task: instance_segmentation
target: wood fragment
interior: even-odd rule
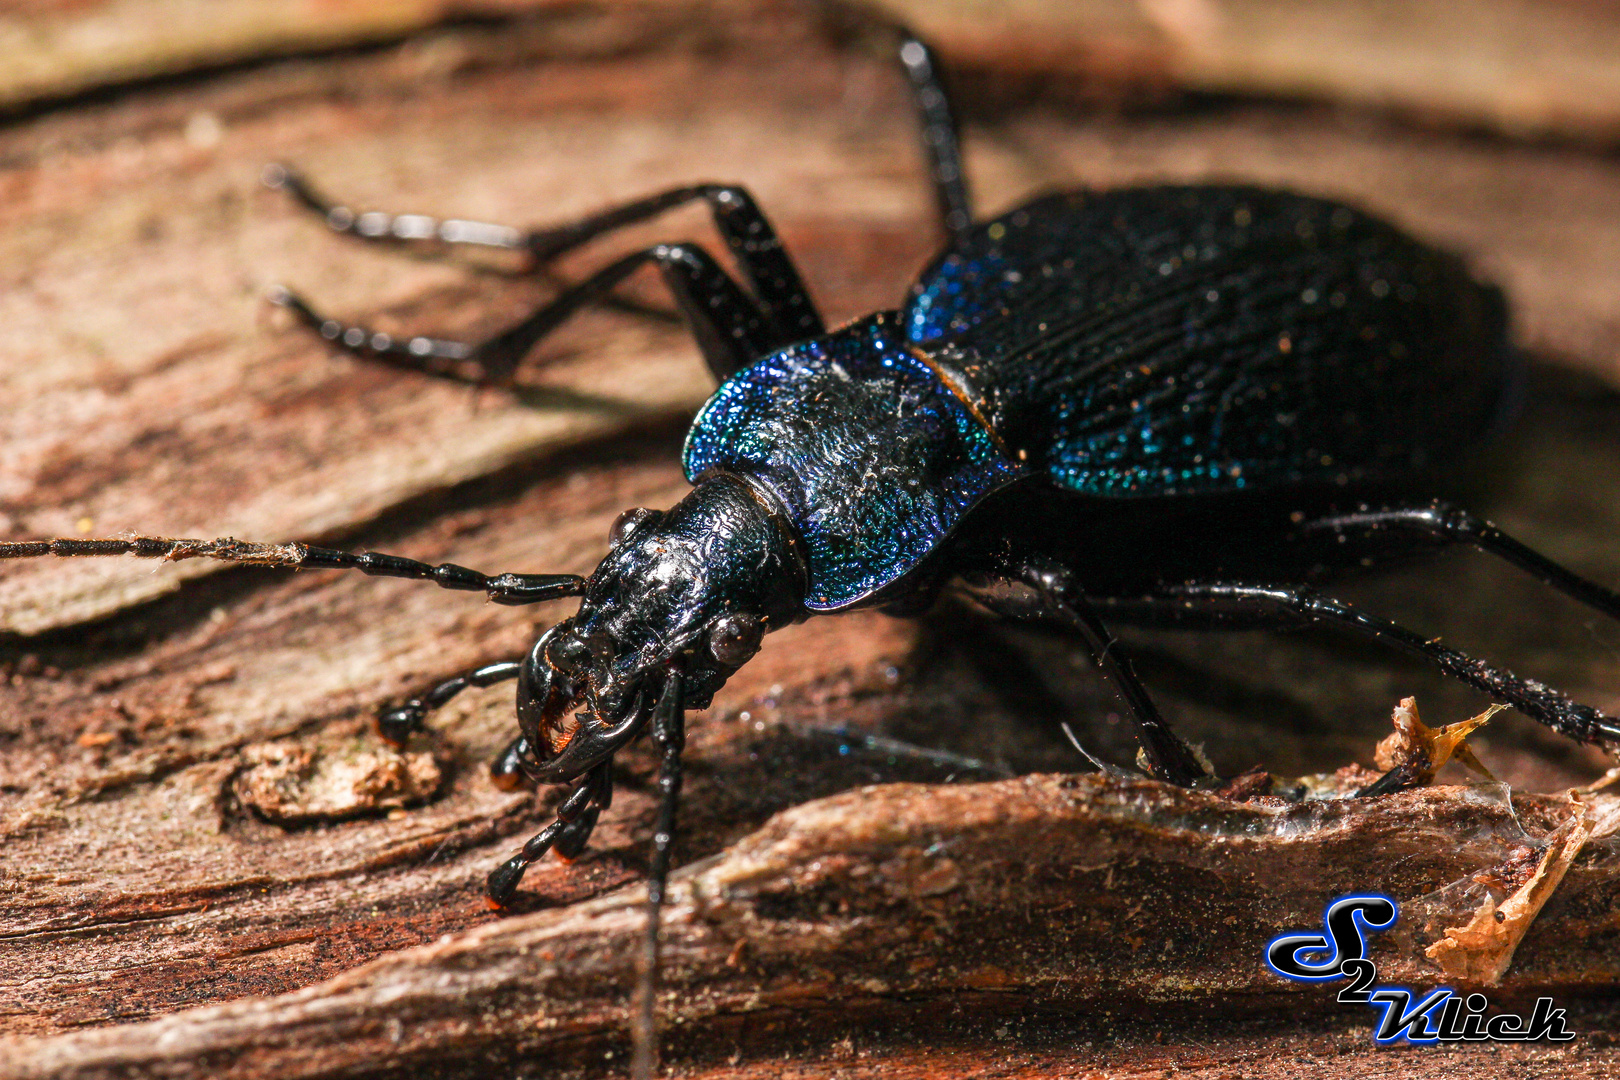
[[[1439,770],[1453,758],[1487,780],[1494,781],[1494,777],[1466,745],[1465,738],[1506,706],[1494,705],[1469,719],[1438,728],[1430,728],[1419,718],[1415,698],[1407,697],[1399,702],[1392,714],[1395,731],[1377,744],[1374,763],[1381,770],[1403,769],[1413,785],[1431,784]]]
[[[1439,964],[1447,977],[1472,986],[1498,987],[1510,966],[1517,948],[1591,835],[1593,826],[1593,811],[1584,801],[1573,801],[1571,818],[1547,839],[1542,857],[1528,880],[1499,905],[1490,894],[1466,926],[1447,928],[1444,938],[1425,950],[1425,955]]]

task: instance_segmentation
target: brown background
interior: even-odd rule
[[[895,302],[935,243],[906,100],[878,35],[859,9],[807,4],[37,2],[0,14],[0,539],[124,531],[315,540],[497,570],[589,571],[619,510],[677,500],[679,435],[708,388],[694,349],[672,320],[616,308],[587,312],[549,344],[517,393],[478,392],[338,358],[265,311],[263,288],[286,280],[338,313],[394,330],[477,334],[502,325],[553,288],[502,263],[406,256],[346,242],[256,183],[263,163],[290,160],[351,204],[542,225],[681,181],[742,180],[774,218],[834,321]],[[671,923],[669,1064],[690,1075],[1343,1075],[1571,1075],[1614,1067],[1604,996],[1620,979],[1609,850],[1587,852],[1522,949],[1501,1000],[1554,991],[1584,1036],[1566,1049],[1374,1052],[1361,1015],[1260,974],[1257,946],[1280,928],[1308,925],[1333,891],[1383,886],[1406,902],[1507,858],[1526,836],[1499,803],[1447,788],[1325,818],[1279,816],[1145,787],[1003,777],[1078,767],[1054,725],[1071,718],[1092,751],[1129,763],[1115,700],[1070,645],[994,628],[950,607],[917,625],[864,614],[781,633],[693,726],[680,862],[732,851],[684,880]],[[408,582],[101,560],[9,566],[0,578],[0,1029],[12,1038],[0,1075],[312,1075],[611,1072],[618,1059],[636,890],[649,823],[651,755],[625,754],[618,799],[587,859],[531,871],[516,919],[495,920],[479,904],[483,874],[546,818],[553,796],[497,793],[481,769],[511,729],[509,689],[458,699],[409,763],[429,789],[406,810],[386,805],[405,766],[365,734],[373,709],[476,663],[514,656],[563,608],[505,610]],[[984,212],[1055,185],[1237,177],[1351,198],[1465,254],[1508,291],[1536,372],[1525,423],[1483,462],[1469,495],[1510,530],[1602,581],[1620,581],[1620,14],[1591,0],[1288,4],[1267,0],[962,3],[896,5],[940,45],[966,104],[969,171]],[[1463,718],[1483,703],[1405,660],[1327,635],[1133,635],[1164,709],[1230,773],[1260,762],[1286,776],[1368,761],[1397,698],[1415,693],[1433,723]],[[1343,595],[1614,711],[1620,710],[1620,629],[1483,559],[1461,554],[1390,578],[1346,584]],[[1516,790],[1554,793],[1602,774],[1603,760],[1504,714],[1473,745]],[[650,238],[714,241],[695,210],[585,251],[559,269],[565,278]],[[351,820],[313,803],[347,768],[371,778]],[[956,782],[952,789],[895,787],[817,804],[756,833],[774,812],[872,782]],[[1531,841],[1562,812],[1552,794],[1518,805]],[[1405,940],[1383,962],[1415,983],[1436,975]],[[260,1002],[139,1023],[252,995]]]

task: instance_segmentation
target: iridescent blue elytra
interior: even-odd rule
[[[1216,494],[1315,482],[1348,483],[1426,466],[1479,439],[1503,413],[1512,364],[1500,294],[1471,280],[1459,262],[1348,206],[1296,194],[1242,187],[1199,186],[1051,195],[974,228],[923,274],[906,306],[768,355],[725,382],[701,412],[687,441],[685,467],[690,480],[718,468],[751,477],[775,494],[804,543],[811,610],[828,611],[858,603],[917,568],[985,497],[1015,480],[1034,475],[1077,495],[1116,499]]]

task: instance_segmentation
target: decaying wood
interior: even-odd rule
[[[956,786],[892,785],[855,791],[791,810],[715,858],[683,869],[672,886],[665,944],[664,1015],[684,1043],[724,1024],[807,1023],[806,1010],[830,1010],[841,1028],[900,1011],[916,1014],[918,1036],[942,1027],[930,1002],[965,1002],[984,1019],[1060,1009],[1149,1008],[1161,1025],[1213,1003],[1236,1012],[1321,1009],[1320,994],[1285,988],[1257,961],[1270,937],[1319,920],[1322,896],[1372,888],[1418,897],[1507,859],[1572,807],[1555,797],[1519,797],[1513,807],[1464,789],[1429,789],[1380,800],[1265,807],[1101,776],[1032,776],[998,783]],[[527,1061],[579,1067],[621,1047],[625,996],[632,982],[644,891],[633,887],[565,908],[509,919],[383,959],[300,993],[180,1014],[126,1032],[114,1028],[21,1047],[0,1075],[14,1078],[405,1076],[436,1068],[455,1075]],[[1611,845],[1566,884],[1555,908],[1543,914],[1506,989],[1520,992],[1611,985],[1620,974],[1620,955],[1591,947],[1620,931],[1620,878]],[[1372,953],[1384,977],[1399,985],[1433,976],[1410,933]],[[1598,812],[1620,805],[1620,796],[1595,796]]]
[[[672,183],[737,178],[760,197],[834,319],[893,304],[934,244],[905,98],[889,63],[816,7],[752,7],[731,20],[675,3],[574,9],[422,35],[402,45],[241,70],[45,111],[0,132],[0,540],[124,531],[327,542],[497,570],[588,572],[618,511],[679,498],[678,437],[707,384],[694,349],[672,323],[621,309],[589,311],[542,351],[516,394],[478,392],[338,358],[264,312],[263,286],[286,280],[338,314],[397,329],[473,334],[500,326],[556,287],[507,265],[412,257],[342,241],[256,183],[263,163],[284,159],[351,204],[543,225]],[[0,582],[0,1025],[3,1067],[19,1075],[486,1073],[486,1060],[521,1057],[534,1071],[613,1069],[650,805],[651,754],[631,751],[589,857],[533,868],[514,919],[496,920],[479,903],[486,871],[547,817],[555,796],[497,792],[482,767],[511,734],[510,691],[463,696],[404,757],[380,748],[365,731],[373,710],[472,665],[517,656],[564,606],[509,610],[413,582],[89,559],[5,566]],[[782,1052],[816,1070],[950,1076],[1002,1065],[1019,1076],[1158,1070],[1286,1076],[1295,1051],[1373,1061],[1360,1022],[1260,974],[1256,941],[1313,922],[1333,892],[1385,885],[1423,924],[1388,953],[1391,974],[1418,983],[1441,977],[1422,949],[1519,886],[1570,807],[1564,796],[1516,796],[1517,828],[1498,792],[1442,787],[1379,803],[1279,808],[1093,779],[1027,778],[944,788],[861,784],[987,780],[1078,765],[1055,722],[1071,719],[1089,751],[1131,761],[1116,701],[1069,644],[985,626],[949,606],[921,624],[868,615],[813,621],[778,634],[693,727],[669,996],[672,1059],[701,1075],[772,1075]],[[988,209],[1048,186],[1220,177],[1290,185],[1353,199],[1463,251],[1511,294],[1521,338],[1540,359],[1620,385],[1620,165],[1610,155],[1249,101],[1120,117],[1021,103],[1040,61],[1004,23],[969,24],[948,4],[938,26],[998,106],[970,113],[969,170]],[[1482,702],[1414,666],[1333,638],[1134,637],[1164,709],[1231,775],[1257,763],[1291,776],[1368,760],[1394,701],[1416,692],[1436,727],[1478,713]],[[1620,581],[1620,425],[1598,382],[1538,377],[1538,403],[1475,494],[1502,524],[1600,580]],[[1613,630],[1502,566],[1462,558],[1345,588],[1347,596],[1614,711],[1620,704]],[[1568,996],[1589,1062],[1613,1062],[1603,1013],[1575,994],[1617,984],[1611,838],[1587,842],[1518,950],[1502,992]],[[1516,791],[1556,791],[1599,775],[1602,758],[1505,714],[1468,738],[1474,753]],[[712,236],[701,212],[684,212],[565,263],[563,279],[649,240]],[[1273,1042],[1235,1017],[1317,1009]],[[377,4],[401,34],[441,9]],[[1259,83],[1241,88],[1376,101],[1376,94]],[[1497,115],[1427,97],[1434,117]],[[1154,76],[1172,85],[1213,86],[1170,64]],[[1058,42],[1048,7],[1016,8]],[[121,17],[127,5],[87,5],[81,18]],[[1491,1061],[1554,1061],[1545,1047]],[[1107,1016],[1112,999],[1135,1003],[1136,1019]]]

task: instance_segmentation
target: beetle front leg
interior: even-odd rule
[[[539,263],[548,262],[597,238],[698,200],[706,201],[716,227],[741,268],[770,322],[789,340],[819,335],[826,329],[798,269],[770,223],[749,192],[739,185],[711,183],[676,187],[606,209],[567,223],[524,231],[501,225],[457,219],[439,219],[416,213],[357,212],[324,198],[297,172],[284,164],[267,165],[261,177],[268,188],[287,192],[302,206],[320,216],[330,230],[368,242],[392,244],[419,243],[478,246],[526,251]],[[954,129],[946,116],[951,151],[954,155]]]
[[[401,706],[379,712],[376,722],[377,732],[383,740],[395,746],[403,746],[412,734],[422,729],[428,713],[441,707],[462,691],[470,687],[487,687],[520,676],[521,661],[509,661],[485,665],[440,683],[420,698],[411,699]],[[514,748],[509,746],[503,758]]]
[[[937,59],[929,46],[908,30],[901,28],[899,59],[909,81],[921,125],[922,145],[928,165],[943,229],[952,244],[962,240],[973,226],[973,215],[962,164],[959,130],[950,98],[940,77]]]
[[[825,325],[791,256],[749,192],[736,184],[701,184],[674,188],[598,212],[575,221],[523,233],[507,227],[454,219],[441,221],[421,214],[358,213],[324,199],[298,174],[282,164],[265,169],[265,184],[288,192],[335,231],[373,242],[464,244],[526,251],[543,264],[596,238],[692,201],[705,200],[718,230],[742,272],[751,294],[733,282],[702,249],[686,244],[661,245],[609,265],[508,331],[478,344],[424,336],[403,338],[326,318],[296,293],[278,286],[269,297],[344,351],[431,375],[481,383],[505,383],[525,353],[579,306],[602,297],[649,257],[658,263],[713,373],[720,381],[775,348],[825,332]]]
[[[1034,609],[1017,599],[981,598],[990,608],[1009,618],[1055,621],[1078,635],[1086,644],[1095,662],[1111,679],[1126,702],[1150,773],[1155,778],[1184,788],[1214,778],[1195,752],[1166,723],[1136,672],[1129,653],[1101,620],[1067,569],[1048,563],[1031,563],[1018,568],[1008,577],[1035,590],[1039,603]]]
[[[358,212],[324,198],[297,172],[284,164],[271,164],[264,168],[260,178],[267,187],[288,193],[302,206],[321,218],[331,231],[369,242],[399,244],[428,242],[439,244],[478,246],[521,251],[527,248],[527,235],[520,230],[502,225],[458,219],[441,219],[414,213]]]
[[[526,842],[519,852],[492,871],[487,880],[486,891],[489,905],[496,910],[505,909],[529,865],[543,857],[547,852],[566,844],[563,854],[570,860],[582,850],[605,800],[611,801],[611,758],[593,767],[580,784],[558,807],[554,820]]]

